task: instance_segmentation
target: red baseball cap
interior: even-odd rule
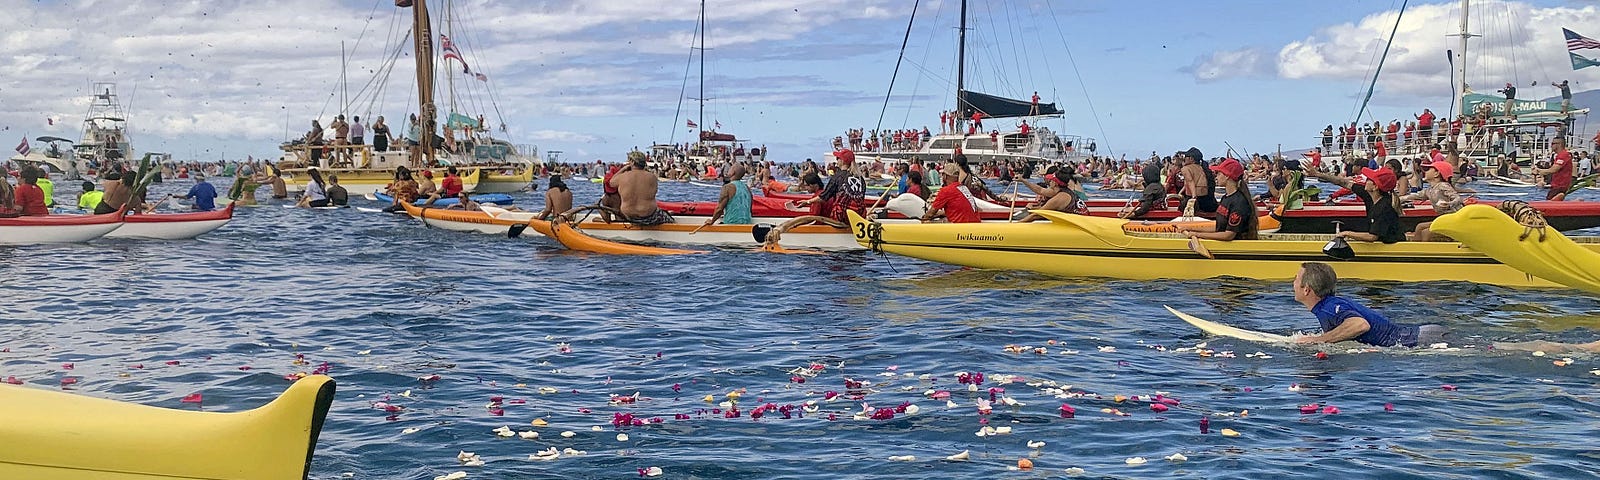
[[[834,152],[835,157],[841,164],[853,164],[855,160],[855,153],[849,149],[843,149]]]
[[[1363,167],[1360,173],[1365,177],[1375,186],[1381,191],[1393,191],[1397,183],[1397,179],[1393,171],[1387,168],[1383,168],[1375,169]]]
[[[1422,165],[1425,168],[1432,168],[1438,171],[1441,177],[1442,178],[1447,180],[1451,178],[1453,174],[1453,165],[1444,161],[1434,161],[1430,163]]]
[[[1243,179],[1245,172],[1243,167],[1238,160],[1232,158],[1228,158],[1223,161],[1210,167],[1212,171],[1222,174],[1238,182]]]

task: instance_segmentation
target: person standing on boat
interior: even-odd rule
[[[1514,112],[1514,105],[1516,94],[1516,87],[1508,81],[1503,88],[1497,91],[1505,95],[1504,112],[1505,116],[1514,120],[1516,116]]]
[[[1430,110],[1425,108],[1421,114],[1414,116],[1417,120],[1417,137],[1419,141],[1426,145],[1432,142],[1435,115]]]
[[[613,178],[621,203],[618,209],[629,223],[640,226],[652,226],[673,223],[673,217],[658,206],[656,197],[659,185],[657,175],[649,170],[647,156],[638,152],[634,152],[629,155],[629,167],[619,173]]]
[[[560,176],[552,176],[549,180],[549,187],[544,195],[545,203],[545,208],[536,214],[536,219],[547,220],[553,215],[568,211],[572,208],[572,193]]]
[[[1391,244],[1406,240],[1400,224],[1400,214],[1396,206],[1393,191],[1399,180],[1391,168],[1361,168],[1361,174],[1353,179],[1317,171],[1307,171],[1308,174],[1350,190],[1363,201],[1369,223],[1369,232],[1339,231],[1336,236],[1358,241]]]
[[[197,173],[193,175],[195,183],[185,195],[174,197],[179,199],[193,200],[193,209],[197,211],[211,211],[215,209],[215,200],[218,195],[215,187],[207,182],[204,174]]]
[[[1196,146],[1184,151],[1177,152],[1175,156],[1183,158],[1183,165],[1180,171],[1183,181],[1183,187],[1184,205],[1190,200],[1195,200],[1195,212],[1211,213],[1216,211],[1218,206],[1214,191],[1215,179],[1214,173],[1206,167],[1205,158],[1200,150]]]
[[[311,126],[305,137],[305,143],[308,147],[309,153],[309,162],[308,167],[317,166],[321,166],[322,148],[324,144],[324,129],[318,120],[313,120]]]
[[[721,219],[724,224],[735,225],[747,225],[753,223],[752,214],[752,195],[749,186],[742,180],[746,173],[746,167],[741,163],[735,163],[727,169],[727,183],[722,186],[717,207],[712,216],[706,220],[704,225],[709,226]]]
[[[1254,201],[1244,180],[1245,170],[1238,160],[1228,158],[1209,169],[1214,171],[1226,194],[1217,206],[1215,224],[1197,228],[1178,227],[1178,231],[1191,238],[1196,238],[1225,241],[1257,239],[1258,219]]]
[[[1550,174],[1550,187],[1546,196],[1547,200],[1560,201],[1564,199],[1573,182],[1573,163],[1571,154],[1566,148],[1564,139],[1560,136],[1550,140],[1550,147],[1554,153],[1548,168],[1534,168],[1534,174],[1539,175]]]
[[[350,144],[355,145],[364,145],[365,141],[366,127],[363,125],[359,116],[352,116],[353,121],[349,125]]]
[[[1437,324],[1411,325],[1392,322],[1380,313],[1354,301],[1335,295],[1336,274],[1332,267],[1325,263],[1317,262],[1305,262],[1301,267],[1292,284],[1295,299],[1311,311],[1317,317],[1323,334],[1295,337],[1296,343],[1334,343],[1351,340],[1368,345],[1383,347],[1428,345],[1443,341],[1448,329]]]
[[[375,151],[380,152],[386,152],[392,139],[390,136],[390,130],[384,121],[384,117],[380,115],[371,126],[373,137],[373,146]]]
[[[1427,200],[1438,216],[1455,212],[1461,208],[1464,202],[1450,180],[1454,172],[1454,167],[1450,163],[1441,160],[1422,165],[1427,186],[1420,191],[1399,197],[1400,202]],[[1448,237],[1431,234],[1430,228],[1432,221],[1419,223],[1412,236],[1412,240],[1423,242],[1438,240],[1449,241]]]
[[[326,192],[331,206],[339,206],[341,207],[348,206],[348,191],[339,182],[337,175],[329,175],[328,178],[329,185]]]

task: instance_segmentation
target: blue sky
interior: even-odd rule
[[[1353,121],[1357,103],[1400,2],[1146,1],[973,1],[969,39],[969,85],[983,92],[1025,98],[1034,90],[1065,107],[1068,116],[1045,126],[1098,139],[1102,150],[1139,156],[1196,146],[1220,155],[1224,141],[1252,152],[1307,147],[1324,124]],[[15,15],[13,30],[0,36],[0,65],[15,73],[0,84],[0,134],[76,136],[90,80],[116,80],[132,104],[136,149],[203,158],[273,157],[285,131],[300,136],[312,118],[331,119],[338,105],[340,42],[351,54],[348,72],[353,114],[385,114],[392,124],[414,109],[409,51],[388,77],[381,95],[357,95],[383,64],[384,44],[397,42],[404,19],[389,0],[252,2],[96,1],[62,3],[3,0],[0,7]],[[650,3],[610,0],[513,2],[479,0],[452,2],[459,23],[449,27],[475,70],[486,73],[513,141],[565,152],[568,161],[616,160],[631,147],[688,138],[682,119],[674,120],[699,5],[692,0]],[[708,118],[789,162],[819,156],[846,127],[875,127],[911,9],[911,0],[716,0],[709,6]],[[1527,96],[1555,96],[1547,81],[1572,79],[1575,91],[1595,89],[1600,67],[1574,73],[1567,64],[1560,26],[1600,37],[1600,4],[1592,1],[1474,2],[1474,72],[1468,78],[1480,92],[1515,80]],[[1453,47],[1459,1],[1413,3],[1407,11],[1366,120],[1401,118],[1428,106],[1440,112],[1448,105],[1449,77],[1444,50]],[[936,126],[938,112],[953,103],[956,1],[922,1],[884,128]],[[480,82],[457,76],[463,114],[489,113],[491,123],[500,124]]]

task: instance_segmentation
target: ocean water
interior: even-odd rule
[[[286,209],[269,205],[241,210],[228,226],[191,242],[101,241],[78,245],[0,248],[0,376],[16,376],[35,388],[57,388],[70,375],[76,393],[172,408],[195,409],[180,398],[202,392],[207,411],[239,411],[265,404],[290,384],[282,377],[327,363],[340,391],[315,452],[312,478],[428,479],[461,470],[473,478],[638,478],[640,469],[660,467],[664,478],[761,478],[1064,477],[1074,467],[1090,478],[1200,477],[1575,478],[1594,476],[1599,464],[1600,358],[1488,350],[1495,340],[1600,340],[1600,300],[1571,290],[1523,290],[1459,283],[1345,282],[1339,288],[1399,321],[1440,323],[1453,329],[1452,350],[1347,351],[1346,346],[1282,347],[1206,337],[1164,311],[1163,305],[1248,328],[1284,333],[1315,328],[1315,319],[1293,300],[1288,283],[1234,279],[1144,282],[1054,278],[1019,272],[980,271],[877,254],[775,255],[729,250],[684,257],[620,257],[570,253],[535,234],[515,239],[432,230],[402,217],[343,210]],[[667,183],[663,199],[713,199],[715,189]],[[855,416],[909,403],[917,407],[880,420]],[[529,455],[550,448],[586,451],[544,462]],[[492,429],[538,430],[537,440],[498,437]],[[596,185],[574,182],[579,203],[595,199]],[[487,465],[462,467],[457,452],[476,452]],[[957,378],[961,372],[985,374],[975,392]],[[1159,394],[1178,402],[1157,413],[1147,397]],[[643,426],[614,426],[616,414],[632,414]],[[1009,434],[977,436],[984,426],[1012,428]],[[975,406],[993,390],[995,402],[987,415]],[[518,194],[523,208],[538,206],[536,195]],[[737,416],[721,403],[738,391]],[[185,181],[170,181],[154,191],[186,189]],[[405,407],[396,414],[373,406],[377,401]],[[1021,458],[1032,462],[1032,470],[1013,471]],[[968,461],[944,460],[966,450]],[[610,398],[639,395],[631,404]]]

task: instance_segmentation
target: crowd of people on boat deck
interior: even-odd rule
[[[447,153],[460,154],[472,152],[477,145],[490,143],[490,127],[481,113],[474,122],[469,119],[441,125],[437,133],[425,136],[415,113],[409,115],[406,129],[403,134],[395,133],[380,114],[368,125],[357,115],[352,115],[347,122],[345,114],[337,114],[326,127],[319,119],[312,119],[310,128],[304,136],[289,144],[307,149],[309,166],[350,167],[355,165],[370,136],[372,151],[377,152],[405,149],[410,150],[413,159],[422,157],[420,150],[425,141],[431,141],[433,147]]]
[[[1426,108],[1409,119],[1393,119],[1387,122],[1352,123],[1326,126],[1319,134],[1321,148],[1326,152],[1337,155],[1373,154],[1380,150],[1396,154],[1415,154],[1453,142],[1460,151],[1472,148],[1486,149],[1492,154],[1502,154],[1515,163],[1525,142],[1545,143],[1549,140],[1543,127],[1532,133],[1510,125],[1519,121],[1513,107],[1517,89],[1510,82],[1497,92],[1506,95],[1501,114],[1495,115],[1495,104],[1479,103],[1472,115],[1462,114],[1453,118],[1437,116],[1431,109]],[[1572,127],[1571,108],[1571,91],[1566,80],[1551,86],[1559,88],[1563,101],[1559,119],[1552,122],[1556,131],[1551,137],[1566,137]],[[1600,151],[1600,132],[1594,139],[1596,149]]]
[[[925,126],[920,129],[887,129],[881,130],[875,129],[869,130],[861,128],[847,129],[844,135],[834,137],[832,143],[835,150],[849,149],[853,151],[864,152],[882,152],[913,151],[920,150],[932,137],[932,132]],[[994,135],[998,136],[999,132],[995,130]]]

